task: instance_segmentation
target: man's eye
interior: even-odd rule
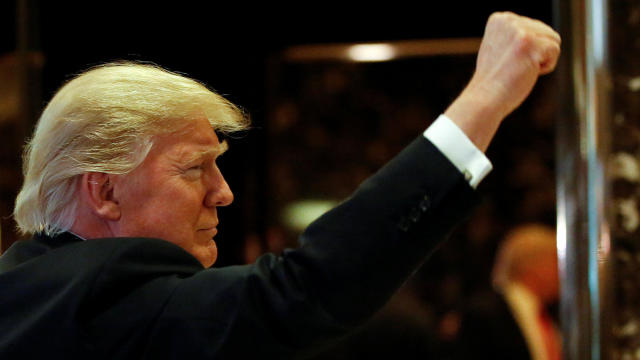
[[[198,176],[202,173],[203,169],[203,165],[201,164],[198,165],[190,167],[185,170],[185,174],[191,176]]]

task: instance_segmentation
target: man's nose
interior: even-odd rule
[[[211,180],[210,188],[205,198],[205,206],[209,207],[226,206],[232,203],[234,199],[234,196],[228,184],[218,169]]]

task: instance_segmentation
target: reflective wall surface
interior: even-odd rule
[[[610,339],[611,343],[610,352],[607,357],[613,359],[639,358],[640,354],[640,169],[640,1],[633,0],[610,1],[608,14],[610,23],[610,56],[612,80],[612,110],[611,126],[612,136],[610,162],[610,176],[612,196],[611,222],[612,264],[611,282],[613,291],[612,295]]]
[[[565,359],[591,359],[610,358],[609,337],[610,332],[609,303],[611,299],[610,246],[610,234],[611,214],[608,169],[611,131],[609,43],[606,1],[595,0],[581,1],[555,1],[556,25],[563,38],[563,54],[558,71],[563,107],[559,108],[557,126],[557,177],[558,209],[557,213],[559,266],[561,282],[561,322],[563,333],[563,350]]]
[[[640,223],[640,76],[640,3],[636,0],[608,1],[590,0],[586,1],[556,1],[556,20],[564,41],[560,85],[564,107],[560,109],[557,133],[558,183],[558,243],[562,284],[561,320],[563,324],[565,359],[640,359]]]

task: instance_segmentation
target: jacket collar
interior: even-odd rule
[[[33,241],[40,243],[50,248],[57,248],[66,245],[85,240],[76,235],[72,233],[67,231],[53,236],[49,236],[43,233],[38,233],[33,236]]]

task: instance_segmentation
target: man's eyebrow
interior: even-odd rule
[[[216,158],[221,155],[228,150],[228,144],[226,141],[222,141],[219,145],[210,148],[206,150],[202,151],[195,152],[187,156],[183,161],[187,163],[201,159],[211,157],[215,159]]]
[[[216,148],[216,155],[219,156],[226,152],[228,150],[229,146],[226,140],[221,141],[219,144]]]

